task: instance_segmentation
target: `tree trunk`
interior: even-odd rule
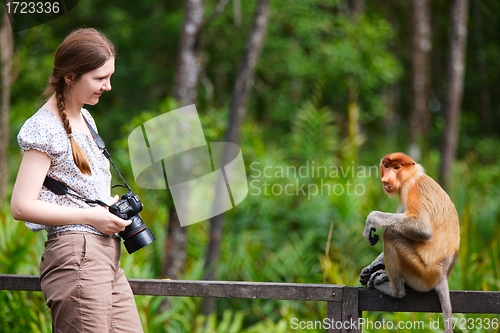
[[[2,88],[2,98],[0,122],[0,203],[4,204],[7,196],[8,172],[8,158],[9,136],[9,120],[10,98],[10,90],[13,82],[10,65],[14,46],[14,41],[12,29],[7,14],[5,14],[0,29],[1,66]]]
[[[241,12],[241,0],[233,0],[233,23],[235,27],[240,28],[241,26],[242,17]]]
[[[365,0],[352,0],[352,14],[354,18],[355,18],[361,14],[362,13],[363,13],[365,5]]]
[[[240,64],[232,94],[230,106],[230,112],[229,125],[226,137],[226,142],[238,143],[239,139],[241,123],[246,113],[247,102],[253,87],[255,70],[262,48],[264,44],[265,36],[269,15],[269,8],[270,0],[260,0],[255,13],[251,30],[243,57]]]
[[[410,143],[409,155],[416,160],[420,160],[422,149],[421,145],[424,138],[428,135],[430,124],[430,114],[428,105],[429,99],[429,69],[431,45],[431,33],[430,6],[428,0],[412,0],[412,18],[411,23],[412,27],[411,86],[411,109],[409,125]]]
[[[229,124],[226,136],[226,141],[235,143],[239,142],[241,124],[247,109],[247,103],[253,86],[255,70],[264,42],[269,15],[269,8],[270,0],[260,0],[254,15],[252,27],[249,36],[244,54],[240,64],[231,98]],[[212,218],[210,222],[211,226],[209,242],[205,265],[206,274],[205,279],[210,280],[214,280],[216,276],[217,264],[220,252],[224,214],[220,214]]]
[[[465,58],[468,15],[468,0],[454,0],[452,5],[450,41],[449,47],[450,53],[450,57],[448,65],[448,81],[446,107],[445,124],[443,136],[443,142],[441,155],[440,172],[439,180],[441,185],[446,189],[449,184],[452,167],[455,158],[457,147],[460,117],[460,113],[463,91],[463,85],[465,69]]]
[[[397,131],[392,130],[399,125],[400,121],[401,113],[401,91],[401,82],[397,82],[383,90],[382,97],[384,105],[388,111],[384,118],[385,130],[385,134],[386,140],[393,141],[397,140]]]
[[[344,158],[347,160],[358,161],[358,149],[363,142],[363,138],[360,131],[359,121],[360,107],[358,100],[358,88],[356,84],[353,80],[348,80],[348,101],[347,105],[348,125],[347,124],[348,132],[348,144],[342,152]],[[365,0],[352,0],[352,6],[351,13],[354,20],[357,20],[364,10]]]
[[[253,22],[243,57],[240,64],[231,98],[229,124],[226,136],[226,142],[238,143],[240,135],[240,130],[242,121],[246,113],[248,100],[253,86],[255,70],[264,42],[269,15],[269,8],[270,0],[259,0],[256,11],[253,18]],[[222,230],[224,215],[223,213],[212,218],[210,222],[211,227],[205,265],[205,280],[215,280],[220,251],[222,238]],[[215,308],[215,300],[212,298],[208,298],[201,304],[201,311],[207,315],[213,312]],[[226,151],[223,155],[223,166],[226,159]]]
[[[203,25],[204,5],[202,0],[186,0],[184,20],[180,38],[180,44],[177,62],[176,85],[174,92],[174,98],[180,102],[182,106],[190,105],[195,102],[197,95],[197,88],[199,80],[201,63],[200,56],[201,32]]]
[[[489,133],[491,130],[491,103],[490,94],[488,90],[488,69],[483,50],[484,43],[482,31],[482,19],[480,3],[478,1],[471,3],[471,14],[473,15],[474,23],[473,31],[474,31],[475,48],[476,53],[477,67],[480,79],[480,101],[481,127],[484,133]]]
[[[201,35],[203,24],[204,7],[203,0],[186,0],[184,21],[182,27],[177,64],[177,69],[175,81],[174,98],[179,102],[180,106],[186,106],[194,103],[197,96],[197,90],[201,69],[200,53]],[[177,213],[174,206],[172,205],[169,212],[168,231],[165,249],[165,260],[163,266],[163,276],[167,278],[176,279],[183,272],[186,255],[186,228],[182,228],[179,223]]]
[[[163,272],[163,276],[167,278],[174,279],[178,278],[178,277],[183,270],[186,256],[185,250],[186,236],[185,228],[180,227],[180,225],[175,207],[171,207],[169,215],[169,220],[166,244],[165,245],[165,263]]]

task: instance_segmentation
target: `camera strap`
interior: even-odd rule
[[[59,196],[68,194],[76,197],[82,200],[88,204],[98,204],[105,207],[109,207],[110,206],[100,200],[87,199],[81,196],[75,192],[62,182],[54,179],[46,175],[43,185],[54,193]]]
[[[113,162],[110,157],[110,153],[105,149],[106,146],[103,140],[97,133],[90,124],[82,112],[82,116],[89,129],[94,140],[98,148],[102,150],[104,156],[108,159],[115,169],[124,184],[129,191],[131,191],[131,189],[125,181],[116,166]]]
[[[62,182],[54,179],[46,175],[43,185],[51,191],[57,195],[64,195],[68,194],[79,198],[85,202],[89,204],[98,204],[102,206],[109,207],[108,205],[100,200],[87,199],[79,195]],[[105,148],[105,144],[101,137],[97,133],[89,123],[83,114],[81,114],[98,148],[102,150],[103,154],[111,163],[120,177],[126,188],[131,192],[131,189],[126,182],[111,159],[109,152]],[[116,185],[111,188],[118,186],[124,186],[122,185]]]

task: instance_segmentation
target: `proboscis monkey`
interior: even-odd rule
[[[401,298],[405,296],[405,283],[415,291],[425,292],[435,289],[440,300],[444,318],[446,332],[452,332],[452,311],[449,293],[448,280],[458,256],[460,238],[459,221],[455,207],[446,192],[433,179],[426,175],[423,168],[408,156],[402,153],[387,154],[381,161],[380,174],[385,192],[390,196],[399,195],[399,205],[397,213],[371,212],[367,218],[363,235],[371,247],[378,242],[378,235],[371,237],[371,232],[379,228],[385,228],[383,235],[383,251],[372,264],[362,270],[359,282],[393,297]]]

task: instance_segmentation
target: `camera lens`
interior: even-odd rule
[[[148,228],[146,228],[141,231],[130,238],[124,241],[124,244],[129,254],[130,254],[155,241],[155,238],[152,233]]]
[[[139,214],[138,214],[129,219],[133,222],[126,227],[124,231],[120,232],[119,234],[124,240],[124,244],[129,254],[130,254],[155,241],[155,238],[151,231],[147,228]]]

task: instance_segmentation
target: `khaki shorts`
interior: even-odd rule
[[[110,332],[143,332],[132,291],[123,271],[119,266],[121,246],[120,239],[115,237],[106,237],[83,232],[74,232],[70,231],[49,236],[40,263],[40,276],[41,288],[47,305],[51,310],[52,319],[54,327],[54,333],[69,332],[93,332],[97,333]]]

